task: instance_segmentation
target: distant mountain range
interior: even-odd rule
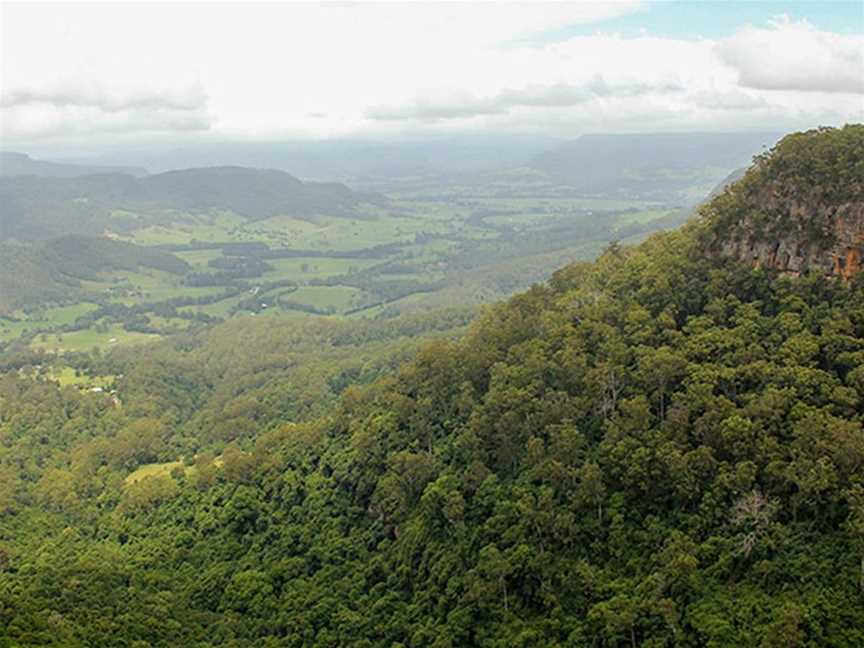
[[[748,167],[742,167],[733,171],[724,178],[708,195],[705,200],[705,203],[725,191],[728,187],[744,177]]]
[[[156,145],[136,150],[111,152],[94,158],[73,160],[81,164],[144,166],[155,172],[201,167],[232,166],[279,169],[303,179],[344,181],[355,187],[389,191],[402,189],[415,179],[461,184],[483,184],[497,173],[512,178],[512,171],[521,170],[552,183],[583,194],[637,197],[693,204],[732,170],[748,165],[752,157],[774,144],[781,133],[731,133],[597,134],[588,134],[571,141],[537,136],[466,136],[415,141],[383,142],[345,140],[301,142],[228,142],[185,145],[171,148]]]
[[[302,218],[325,214],[332,216],[354,215],[357,208],[365,204],[386,204],[386,199],[376,194],[356,192],[341,184],[303,182],[282,171],[228,167],[215,167],[171,172],[138,178],[122,174],[105,174],[68,178],[28,176],[0,177],[0,240],[9,239],[28,241],[47,239],[70,233],[100,235],[107,229],[122,231],[147,225],[154,217],[163,216],[166,211],[203,212],[213,209],[229,210],[252,221],[281,214]]]
[[[352,181],[356,185],[367,179],[402,178],[410,176],[464,174],[523,166],[534,156],[559,144],[562,140],[537,136],[462,136],[419,141],[382,142],[354,140],[267,142],[225,142],[190,144],[172,147],[158,146],[106,153],[94,158],[73,160],[82,164],[141,165],[155,172],[192,168],[230,165],[283,170],[303,179]]]
[[[385,204],[387,199],[376,193],[356,191],[341,183],[303,181],[281,169],[290,169],[300,176],[352,179],[353,185],[394,190],[409,188],[413,178],[428,178],[417,186],[474,185],[495,184],[506,187],[558,186],[568,194],[654,201],[686,208],[696,204],[733,170],[742,167],[780,137],[774,133],[675,133],[663,134],[585,135],[569,143],[538,137],[470,137],[422,142],[375,143],[354,141],[193,145],[180,149],[121,154],[100,158],[100,162],[140,164],[156,169],[180,165],[208,165],[148,175],[138,166],[68,164],[36,160],[23,153],[0,153],[0,240],[39,241],[69,233],[100,235],[107,229],[120,232],[147,225],[156,213],[164,218],[167,212],[204,212],[215,209],[230,211],[252,220],[284,214],[304,218],[320,215],[359,216],[361,204]],[[212,166],[226,162],[269,167]]]
[[[0,177],[17,176],[61,177],[66,178],[105,173],[118,173],[136,176],[142,176],[148,173],[146,169],[140,167],[122,166],[99,166],[80,164],[61,163],[34,159],[25,153],[13,152],[0,152]]]
[[[537,156],[529,163],[530,167],[545,174],[551,179],[586,193],[654,197],[665,199],[677,192],[685,191],[695,183],[703,181],[712,186],[734,169],[748,165],[753,157],[771,147],[781,137],[781,133],[670,133],[663,134],[586,135]]]

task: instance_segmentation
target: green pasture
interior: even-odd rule
[[[327,257],[299,257],[295,258],[268,259],[267,264],[271,266],[272,270],[267,271],[259,281],[291,280],[301,283],[306,280],[317,279],[323,279],[359,271],[381,262],[375,259],[351,259]]]
[[[161,302],[176,298],[189,297],[194,298],[219,294],[225,290],[219,286],[196,287],[184,285],[180,276],[153,269],[143,268],[137,272],[127,271],[101,273],[99,281],[83,281],[82,286],[89,290],[102,294],[114,301],[128,305],[150,302]]]
[[[332,310],[336,312],[340,312],[361,306],[373,299],[367,293],[357,288],[347,286],[302,286],[295,291],[285,294],[284,299],[309,305],[322,310]]]
[[[74,323],[77,319],[97,309],[98,305],[88,302],[82,302],[71,305],[45,309],[28,314],[18,313],[15,320],[0,317],[0,342],[15,339],[25,332],[64,326]]]
[[[126,485],[134,484],[146,478],[162,476],[169,476],[174,469],[184,465],[182,461],[175,461],[171,462],[146,464],[141,466],[127,476],[124,481]],[[189,468],[185,469],[188,473]]]
[[[243,300],[251,296],[249,293],[245,292],[210,304],[187,306],[179,308],[178,311],[186,313],[202,313],[214,317],[220,317],[225,318],[229,317],[233,309]]]
[[[66,365],[56,363],[49,365],[43,365],[28,371],[20,370],[19,375],[35,379],[40,378],[57,382],[62,387],[73,386],[83,390],[95,388],[107,389],[113,386],[116,377],[112,375],[100,375],[92,376]]]
[[[42,349],[47,352],[60,355],[71,352],[87,352],[95,348],[106,351],[116,347],[142,344],[160,339],[159,335],[127,331],[118,325],[112,325],[107,327],[97,326],[84,330],[56,334],[50,333],[37,335],[31,342],[30,347],[36,349]]]
[[[202,249],[198,250],[175,252],[174,254],[191,265],[194,271],[201,272],[212,270],[208,264],[212,260],[223,257],[221,249]]]

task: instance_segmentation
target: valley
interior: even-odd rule
[[[603,0],[556,2],[26,2],[0,0],[0,648],[862,648],[864,637],[864,17],[862,0]]]
[[[861,255],[862,161],[864,126],[790,134],[741,174],[725,168],[700,206],[643,195],[579,195],[562,187],[520,188],[503,197],[498,188],[442,183],[434,191],[395,186],[386,193],[334,188],[338,201],[268,171],[263,195],[256,173],[244,169],[224,207],[213,207],[207,170],[195,170],[189,192],[173,183],[169,197],[103,191],[130,181],[89,179],[57,201],[49,188],[13,209],[2,213],[11,236],[0,242],[2,315],[0,329],[0,647],[117,648],[332,646],[446,648],[458,646],[849,646],[862,644],[861,559],[864,542],[864,273],[836,261]],[[44,235],[54,218],[78,217],[86,203],[85,232],[59,221],[59,236]],[[313,212],[297,206],[296,190],[315,201]]]
[[[494,301],[540,281],[564,262],[592,258],[612,240],[637,240],[652,231],[677,224],[687,212],[684,205],[597,197],[563,197],[552,191],[527,192],[517,197],[501,197],[495,187],[438,186],[435,192],[408,190],[379,198],[380,204],[360,204],[349,213],[292,213],[244,216],[227,209],[200,208],[184,211],[151,204],[138,213],[111,204],[101,195],[98,201],[107,207],[101,237],[172,257],[174,268],[150,261],[125,267],[79,268],[77,245],[86,256],[87,241],[70,239],[64,247],[68,263],[57,271],[58,290],[45,294],[44,286],[22,300],[7,299],[5,312],[0,310],[0,345],[25,345],[51,353],[89,350],[88,344],[102,348],[164,337],[198,323],[210,323],[236,316],[269,316],[390,317],[449,305],[477,305]],[[31,243],[0,249],[7,264]],[[112,230],[115,219],[123,226]]]

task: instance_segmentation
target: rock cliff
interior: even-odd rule
[[[767,236],[744,224],[736,233],[721,242],[720,249],[723,254],[751,263],[755,266],[774,268],[784,273],[796,276],[809,271],[838,276],[848,279],[861,270],[862,258],[864,254],[864,202],[853,202],[835,206],[793,203],[777,209],[783,209],[788,216],[787,225],[783,230]],[[814,236],[808,225],[814,220],[830,224],[830,229],[821,236]]]
[[[759,157],[743,177],[709,202],[702,210],[703,220],[707,223],[710,252],[734,258],[757,267],[769,267],[794,277],[811,271],[848,280],[860,272],[864,263],[864,125],[850,125],[840,129],[819,129],[789,136],[768,153]]]

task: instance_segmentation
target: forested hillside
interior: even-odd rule
[[[68,235],[46,242],[29,246],[0,243],[0,261],[3,271],[0,281],[0,315],[10,314],[21,308],[25,308],[47,302],[64,303],[72,302],[89,297],[81,285],[81,280],[97,278],[100,272],[148,268],[181,275],[190,269],[189,265],[179,258],[165,251],[139,246],[126,242],[97,237]]]
[[[0,200],[5,205],[0,217],[0,239],[35,240],[51,238],[68,233],[100,235],[106,230],[125,231],[166,220],[172,210],[206,212],[211,209],[231,210],[246,218],[257,219],[279,214],[300,217],[309,217],[326,213],[348,216],[358,205],[383,202],[381,196],[354,192],[338,183],[305,183],[284,172],[236,167],[215,167],[177,171],[140,178],[119,174],[102,174],[71,178],[27,176],[0,177]]]
[[[714,225],[729,199],[727,191],[704,208],[706,217],[632,247],[610,245],[597,261],[567,265],[544,284],[488,309],[460,338],[465,312],[362,324],[308,322],[306,331],[274,321],[234,320],[202,334],[192,331],[148,350],[70,357],[81,379],[104,378],[105,390],[60,386],[35,354],[7,358],[0,384],[0,627],[0,647],[22,646],[498,646],[864,646],[864,274],[844,280],[810,272],[794,278],[712,252]],[[799,154],[792,137],[758,163],[772,169]],[[829,151],[858,131],[811,133]],[[797,182],[802,195],[815,194],[820,175],[802,175]],[[417,351],[416,334],[432,338]]]

